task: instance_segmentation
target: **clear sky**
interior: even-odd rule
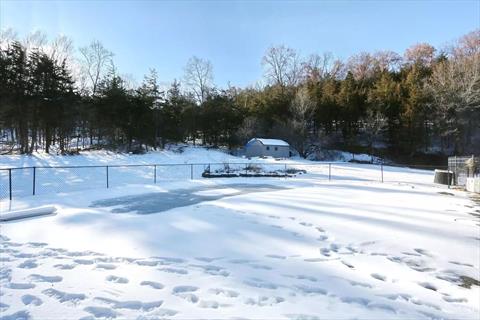
[[[359,52],[387,49],[401,53],[413,43],[427,42],[435,46],[440,46],[480,27],[480,0],[466,1],[403,1],[399,0],[367,1],[164,1],[66,1],[22,1],[0,0],[0,28],[14,28],[22,36],[33,30],[42,30],[52,37],[61,33],[73,38],[76,47],[84,46],[94,39],[99,40],[109,49],[115,53],[115,62],[120,72],[133,74],[137,80],[141,80],[150,67],[156,68],[162,81],[169,81],[182,76],[185,63],[193,55],[210,60],[213,64],[216,84],[224,87],[229,80],[233,85],[250,85],[262,76],[261,57],[270,45],[283,44],[299,50],[304,55],[316,52],[330,51],[342,59]]]

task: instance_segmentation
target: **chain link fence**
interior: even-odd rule
[[[110,188],[130,184],[160,184],[170,181],[237,177],[242,178],[256,177],[273,178],[286,178],[290,177],[338,181],[368,181],[429,184],[433,183],[433,170],[438,167],[428,166],[398,167],[379,164],[329,163],[272,163],[241,162],[237,163],[171,164],[84,166],[29,167],[13,168],[0,168],[0,200],[11,200],[15,198],[53,193],[60,193],[94,189]]]
[[[480,157],[476,157],[472,155],[473,156],[456,156],[448,158],[448,170],[453,173],[453,184],[459,186],[465,186],[468,177],[475,177],[480,175]]]

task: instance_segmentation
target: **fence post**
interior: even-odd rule
[[[156,184],[156,180],[157,176],[156,171],[157,171],[157,167],[158,166],[154,165],[154,184]]]
[[[383,165],[383,162],[381,162],[381,181],[383,184],[384,180]]]
[[[12,198],[12,177],[11,173],[12,169],[9,169],[9,199],[11,202]]]
[[[109,166],[106,166],[106,187],[109,188]]]
[[[457,185],[457,181],[458,183],[457,178],[457,156],[455,156],[454,161],[454,179],[453,184],[456,185]]]
[[[193,164],[190,164],[190,170],[191,168],[190,172],[191,174],[190,173],[191,179],[192,181],[193,179]]]
[[[33,175],[32,188],[33,190],[32,189],[32,194],[35,195],[36,191],[36,168],[34,165],[33,170]]]
[[[451,176],[453,178],[453,172],[452,175],[450,175],[450,166],[451,165],[447,164],[447,178],[448,182],[447,180],[448,189],[450,189],[451,180]]]
[[[329,171],[328,176],[330,182],[331,180],[331,163],[329,163]]]

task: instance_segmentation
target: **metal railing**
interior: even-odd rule
[[[316,163],[303,163],[230,162],[226,163],[157,164],[94,165],[88,166],[41,166],[0,168],[0,200],[11,200],[18,197],[32,196],[51,193],[56,193],[115,187],[128,184],[156,184],[174,180],[189,180],[205,178],[226,177],[295,177],[300,178],[305,174],[312,178],[327,180],[352,180],[363,181],[429,183],[433,182],[433,175],[430,171],[439,167],[425,166],[399,167],[390,165],[378,164],[363,164],[328,162]]]

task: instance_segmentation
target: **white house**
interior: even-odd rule
[[[247,142],[245,149],[245,155],[248,157],[254,157],[269,156],[277,158],[283,158],[292,156],[292,153],[290,149],[290,145],[286,142],[282,140],[276,139],[254,138]]]

